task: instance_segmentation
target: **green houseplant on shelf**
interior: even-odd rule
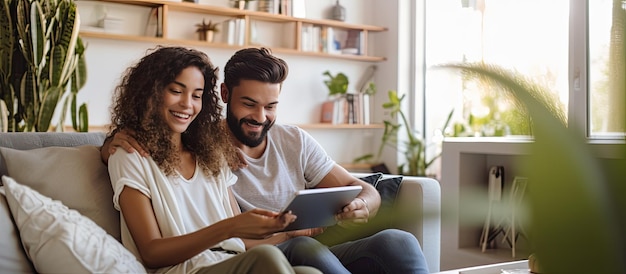
[[[66,113],[70,111],[73,129],[77,131],[88,131],[88,118],[86,103],[77,108],[77,94],[86,82],[85,48],[82,41],[78,35],[80,22],[75,2],[70,0],[17,0],[13,1],[3,1],[0,5],[0,75],[0,99],[1,123],[0,128],[4,131],[49,131],[52,118],[56,110],[60,111],[57,130],[62,131]],[[61,107],[57,106],[62,101]]]
[[[427,169],[442,155],[439,153],[429,159],[426,152],[430,145],[422,138],[421,134],[412,128],[406,116],[402,110],[401,105],[402,101],[405,97],[405,95],[398,97],[398,93],[394,90],[389,90],[388,95],[389,101],[383,104],[383,108],[389,111],[392,120],[383,120],[385,128],[382,137],[381,144],[376,155],[371,154],[367,154],[354,160],[354,162],[364,162],[379,161],[384,147],[386,146],[391,147],[400,152],[404,155],[405,162],[398,166],[396,172],[403,175],[422,176],[427,176]],[[449,114],[444,124],[442,129],[445,129],[449,124],[454,111],[452,110]],[[404,127],[405,139],[401,144],[398,137],[403,127]]]
[[[329,92],[329,96],[343,95],[347,93],[349,81],[347,76],[340,72],[335,75],[331,75],[330,71],[326,71],[322,74],[328,78],[324,82],[327,87]]]

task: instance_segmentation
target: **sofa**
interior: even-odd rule
[[[106,166],[100,160],[99,148],[106,135],[102,132],[77,133],[73,132],[46,132],[42,133],[0,133],[0,175],[2,183],[0,192],[0,273],[70,272],[79,273],[128,273],[145,272],[141,263],[120,244],[120,224],[119,213],[113,208],[111,187]],[[403,176],[393,206],[409,209],[413,216],[409,221],[398,224],[397,228],[407,231],[415,235],[421,245],[431,272],[438,272],[440,259],[441,196],[439,183],[432,178]],[[362,173],[353,173],[358,177],[369,175]],[[382,175],[387,178],[393,175]]]

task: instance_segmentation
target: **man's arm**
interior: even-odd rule
[[[332,187],[358,185],[362,186],[362,190],[354,200],[344,208],[342,213],[338,216],[340,220],[346,220],[351,219],[355,222],[367,222],[367,219],[374,216],[380,207],[381,199],[377,190],[371,185],[351,175],[349,172],[339,165],[336,164],[331,170],[321,181],[315,188]]]

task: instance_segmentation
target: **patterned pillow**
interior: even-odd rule
[[[146,271],[140,262],[119,242],[90,219],[81,215],[78,211],[70,209],[59,201],[53,200],[24,185],[19,184],[13,179],[7,176],[2,176],[4,192],[16,225],[19,231],[23,246],[37,271],[41,273],[145,273]]]
[[[374,185],[381,197],[381,205],[376,216],[369,221],[376,225],[380,228],[378,229],[392,228],[397,221],[402,219],[401,212],[398,212],[395,206],[395,201],[398,196],[403,177],[401,176],[389,176],[391,177],[382,178]]]

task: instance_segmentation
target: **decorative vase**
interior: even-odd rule
[[[346,9],[342,6],[339,4],[339,0],[337,0],[335,5],[332,9],[332,19],[341,21],[345,21],[346,11]]]

